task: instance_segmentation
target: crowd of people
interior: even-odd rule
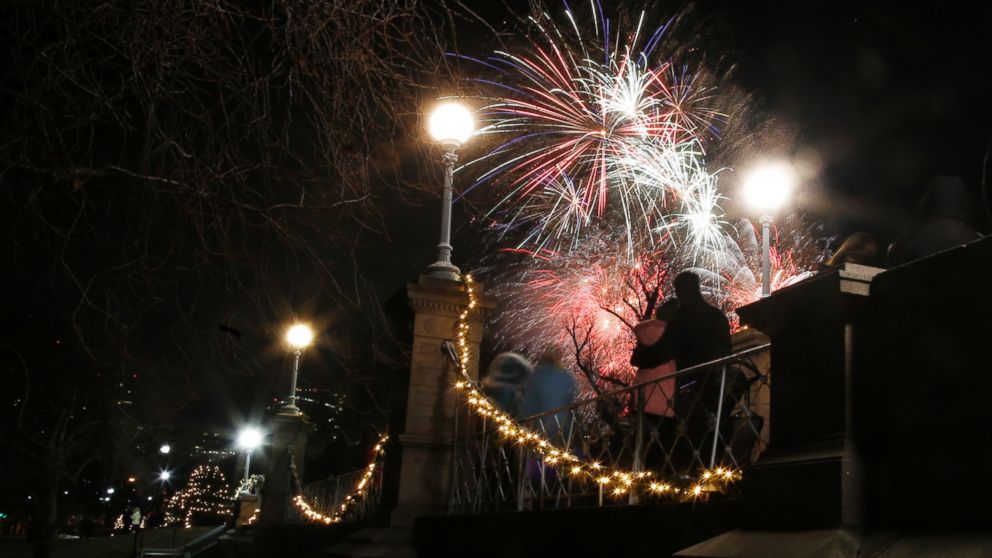
[[[712,370],[696,366],[729,355],[731,351],[730,324],[725,314],[707,302],[701,293],[699,277],[688,270],[676,277],[674,284],[676,297],[659,305],[654,318],[637,324],[633,331],[638,341],[629,362],[637,368],[634,383],[647,385],[640,391],[645,419],[669,447],[673,447],[673,439],[680,423],[684,424],[688,437],[703,438],[710,427],[710,412],[717,407]],[[482,381],[483,390],[499,408],[510,416],[522,420],[534,417],[530,426],[541,432],[552,442],[563,444],[570,439],[573,416],[567,407],[573,403],[578,392],[574,376],[562,367],[560,353],[548,348],[533,367],[524,355],[503,352],[493,359]],[[648,452],[647,465],[655,464],[665,457],[656,449],[663,444],[656,444],[655,450]],[[697,367],[686,374],[675,374],[676,370]],[[683,455],[675,458],[687,462],[692,458]],[[683,444],[683,453],[689,447]]]

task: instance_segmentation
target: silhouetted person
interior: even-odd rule
[[[837,266],[846,263],[851,263],[877,267],[879,264],[879,251],[878,244],[874,237],[867,233],[859,232],[851,235],[842,243],[826,263],[827,266]]]
[[[630,363],[639,368],[652,368],[674,359],[679,370],[728,355],[731,351],[730,330],[729,322],[725,314],[705,301],[702,297],[698,275],[688,271],[677,275],[674,284],[678,305],[678,315],[666,328],[665,333],[658,342],[652,345],[638,344],[633,353]]]
[[[667,326],[677,318],[678,312],[678,302],[674,300],[668,300],[658,307],[655,319],[642,321],[634,327],[634,332],[639,345],[651,346],[659,342],[665,334]],[[675,379],[657,382],[657,388],[644,390],[645,400],[645,413],[656,416],[673,416],[673,410],[668,402],[674,395]],[[645,382],[673,374],[676,369],[676,362],[674,358],[653,367],[639,367],[634,378],[635,383]]]
[[[523,383],[532,372],[532,365],[526,358],[516,353],[505,352],[497,355],[492,360],[482,381],[483,390],[503,412],[515,417],[519,415],[519,408],[522,401]]]
[[[687,270],[676,277],[674,285],[679,306],[677,316],[666,328],[665,333],[657,343],[650,345],[637,344],[630,363],[639,368],[651,368],[675,359],[677,368],[681,370],[729,355],[731,351],[730,325],[726,315],[703,300],[698,276]],[[716,412],[719,395],[720,367],[706,367],[677,377],[677,392],[675,398],[675,414],[678,421],[684,424],[688,440],[676,439],[672,460],[678,473],[690,473],[694,466],[704,464],[702,454],[712,442],[706,443],[711,425],[710,416]],[[693,446],[699,454],[700,462],[694,461]]]
[[[921,224],[891,245],[889,249],[889,257],[891,265],[897,265],[918,259],[979,239],[982,235],[967,225],[971,206],[963,180],[956,176],[939,176],[931,182],[922,204],[926,217]]]
[[[647,444],[644,464],[648,469],[657,470],[663,467],[665,450],[671,447],[676,427],[674,416],[675,378],[670,376],[676,371],[676,361],[673,359],[652,368],[638,368],[634,380],[635,385],[655,381],[640,388],[636,394],[643,399],[643,410],[646,424],[648,428],[657,432],[657,437],[649,435],[645,438]],[[638,323],[633,329],[637,342],[644,345],[653,345],[659,341],[665,333],[667,325],[676,319],[679,305],[675,299],[664,302],[656,309],[655,318]]]

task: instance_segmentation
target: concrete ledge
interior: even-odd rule
[[[862,556],[869,556],[876,558],[992,558],[992,534],[973,532],[937,532],[929,533],[873,532],[864,534],[842,529],[807,531],[757,531],[737,530],[728,532],[678,552],[673,556],[703,558],[840,558]]]
[[[833,530],[799,531],[753,531],[735,530],[718,536],[675,553],[676,557],[742,558],[841,558],[858,556],[861,541],[859,536],[846,530],[835,529]]]

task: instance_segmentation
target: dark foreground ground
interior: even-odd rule
[[[57,540],[53,553],[53,558],[125,558],[130,556],[134,542],[133,534],[121,534],[113,536],[92,538],[84,540]],[[209,527],[196,527],[188,529],[180,528],[175,530],[175,545],[173,545],[173,528],[146,530],[142,535],[142,540],[145,547],[167,548],[181,545],[211,530]],[[34,546],[22,539],[12,538],[8,539],[0,538],[0,558],[13,558],[30,557]]]

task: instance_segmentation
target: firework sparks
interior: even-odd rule
[[[487,167],[477,182],[499,192],[494,210],[501,241],[517,247],[500,251],[502,263],[509,254],[509,269],[494,281],[494,292],[504,303],[494,325],[498,346],[535,356],[551,345],[564,349],[565,361],[583,381],[587,396],[630,383],[635,371],[627,364],[634,344],[633,325],[650,317],[669,291],[675,272],[691,268],[701,276],[707,299],[727,313],[736,329],[735,309],[758,298],[760,289],[754,270],[760,269],[760,254],[750,222],[731,228],[721,206],[725,200],[718,181],[724,169],[712,171],[707,167],[706,150],[722,139],[718,130],[730,117],[707,105],[717,97],[714,89],[701,85],[707,80],[658,56],[665,25],[642,41],[643,15],[631,35],[616,36],[600,9],[591,9],[595,41],[587,41],[573,12],[565,9],[571,31],[559,28],[547,13],[533,21],[539,31],[524,54],[501,52],[480,63],[501,73],[498,79],[482,82],[496,91],[481,110],[483,132],[503,142],[468,166]],[[822,253],[812,248],[799,227],[781,240],[778,229],[772,252],[773,290],[806,278]]]
[[[685,66],[676,74],[670,63],[654,55],[666,26],[642,40],[643,14],[634,32],[624,37],[610,37],[610,22],[594,9],[596,40],[586,40],[571,10],[565,10],[572,31],[563,31],[547,13],[532,22],[540,32],[523,54],[500,52],[479,63],[499,71],[499,80],[479,80],[495,92],[480,111],[483,125],[479,133],[506,138],[494,149],[468,166],[489,166],[476,184],[495,184],[502,193],[493,211],[505,220],[504,231],[526,229],[519,246],[572,250],[578,245],[581,235],[592,221],[623,221],[628,256],[632,257],[638,228],[663,226],[656,235],[672,234],[674,228],[693,243],[711,242],[720,223],[714,195],[716,176],[707,174],[703,162],[703,136],[714,128],[723,116],[716,110],[705,108],[706,90],[697,86]],[[666,220],[668,204],[677,204],[685,219]]]

